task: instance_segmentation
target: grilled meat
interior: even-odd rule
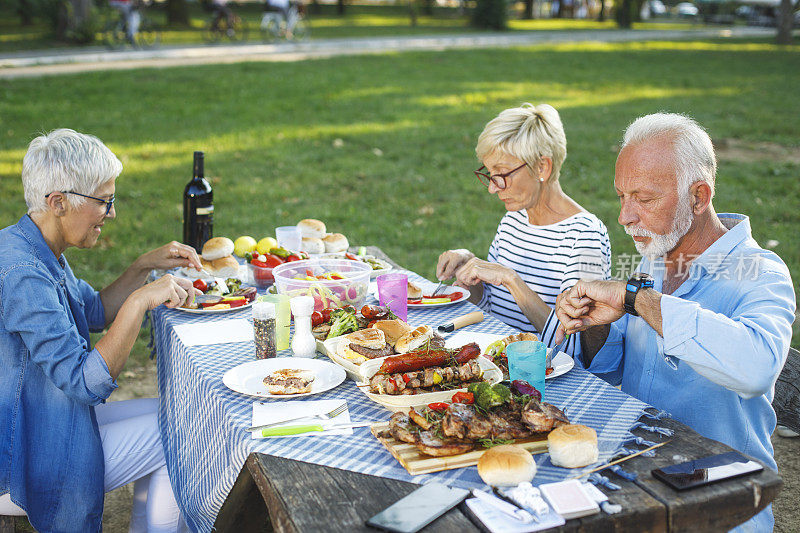
[[[429,349],[434,350],[445,349],[445,339],[438,334],[434,332],[432,337],[429,342]]]
[[[400,412],[396,412],[389,418],[389,431],[394,438],[400,441],[414,444],[416,441],[416,435],[418,428],[411,423],[408,416],[404,413]]]
[[[559,426],[569,424],[569,421],[564,412],[551,404],[545,402],[541,402],[532,398],[523,408],[521,416],[523,422],[534,432],[545,432]]]
[[[373,376],[370,381],[370,389],[372,393],[393,395],[406,394],[415,394],[419,392],[428,392],[441,389],[440,384],[454,384],[465,383],[479,380],[483,374],[478,362],[473,359],[459,366],[432,367],[422,370],[403,373],[386,374],[380,373]]]
[[[429,430],[434,424],[426,418],[426,417],[419,413],[412,407],[409,411],[408,416],[411,420],[424,430]]]
[[[384,347],[379,349],[373,349],[353,343],[349,343],[349,348],[359,354],[369,359],[372,359],[380,357],[385,357],[394,353],[393,349],[387,342]]]
[[[492,431],[492,424],[486,416],[478,412],[474,406],[465,404],[455,403],[449,406],[446,410],[442,425],[443,431],[446,436],[462,439],[477,439],[488,438]]]
[[[512,412],[504,413],[491,413],[489,416],[491,431],[491,437],[497,439],[511,440],[516,439],[523,439],[532,436],[533,432],[521,422],[519,415]]]
[[[472,450],[475,444],[467,441],[438,437],[434,432],[428,431],[422,431],[417,434],[417,440],[416,445],[420,452],[432,456],[436,457],[457,455]]]

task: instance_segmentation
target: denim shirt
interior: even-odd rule
[[[105,362],[90,343],[89,332],[102,330],[105,322],[104,309],[99,294],[84,281],[76,278],[63,255],[56,259],[31,217],[25,215],[14,225],[0,230],[0,368],[0,484],[0,494],[10,493],[12,501],[25,510],[32,525],[39,531],[100,531],[104,492],[104,457],[93,406],[104,401],[116,387]]]
[[[777,470],[770,437],[776,426],[776,415],[771,405],[775,383],[785,362],[790,344],[796,301],[789,270],[777,255],[760,248],[751,235],[749,219],[742,215],[720,213],[719,218],[730,229],[690,264],[689,276],[674,293],[661,296],[662,337],[641,318],[627,314],[612,324],[605,343],[587,369],[633,396],[667,412],[705,437],[725,443]],[[662,259],[651,261],[645,258],[636,270],[651,274],[655,279],[654,290],[662,291],[665,266]],[[767,509],[741,526],[741,530],[771,531],[773,522],[771,509]],[[578,338],[569,343],[577,365],[584,366]],[[548,320],[546,337],[552,337],[558,322],[552,315]]]

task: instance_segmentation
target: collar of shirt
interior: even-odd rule
[[[65,260],[63,254],[57,258],[49,247],[43,236],[41,231],[28,214],[24,214],[18,222],[17,226],[19,230],[32,247],[35,255],[45,266],[48,270],[56,279],[61,280],[65,279]]]

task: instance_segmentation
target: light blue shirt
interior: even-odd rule
[[[720,213],[719,218],[730,230],[690,263],[690,276],[673,294],[661,296],[663,338],[640,317],[626,315],[611,325],[608,338],[587,369],[631,395],[669,413],[675,419],[689,426],[705,437],[725,443],[777,470],[770,438],[776,426],[776,415],[771,405],[775,382],[783,367],[790,344],[796,303],[792,281],[787,267],[777,255],[761,248],[752,237],[748,218],[742,215]],[[665,265],[662,259],[651,261],[644,258],[637,269],[655,277],[654,289],[661,292]],[[773,529],[772,506],[741,526],[743,530],[764,531]],[[576,334],[568,347],[578,366],[583,366],[579,341]],[[546,326],[544,338],[551,340],[558,322],[552,313]]]

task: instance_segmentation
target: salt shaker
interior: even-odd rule
[[[274,303],[257,301],[253,305],[252,310],[253,316],[255,348],[256,358],[259,359],[274,358],[277,354],[276,347],[276,309]]]
[[[292,352],[295,357],[314,357],[316,353],[316,341],[311,331],[311,315],[314,310],[314,299],[309,296],[299,296],[291,299],[290,302],[291,311],[294,316],[294,334],[291,342]]]

